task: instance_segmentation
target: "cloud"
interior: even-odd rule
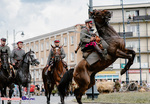
[[[41,3],[53,1],[51,0],[21,0],[21,2],[28,3]]]

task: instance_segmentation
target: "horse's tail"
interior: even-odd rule
[[[60,82],[58,86],[58,90],[60,95],[62,96],[66,96],[68,92],[69,88],[69,85],[72,81],[74,69],[70,69],[70,70],[66,72],[63,76],[63,77]]]

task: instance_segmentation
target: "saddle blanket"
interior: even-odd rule
[[[98,62],[100,58],[99,55],[95,52],[93,52],[89,55],[88,56],[86,59],[86,60],[89,64],[90,65],[91,65],[97,62],[97,60]]]

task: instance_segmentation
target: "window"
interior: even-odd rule
[[[134,63],[139,63],[140,61],[140,56],[136,56],[134,60]]]
[[[74,53],[72,51],[71,56],[71,61],[74,61]]]
[[[46,49],[49,50],[49,42],[46,42]]]
[[[44,49],[43,43],[41,43],[41,51],[45,50]]]
[[[127,32],[132,32],[136,34],[137,37],[138,35],[138,25],[127,25]]]
[[[140,56],[137,56],[137,61],[139,64],[140,60]]]
[[[33,79],[34,77],[34,70],[30,72],[33,74],[31,74]]]
[[[39,70],[36,70],[36,78],[39,78]]]
[[[52,45],[54,46],[54,41],[52,41]]]
[[[44,65],[44,58],[41,58],[41,65]]]
[[[136,10],[132,11],[126,11],[126,18],[131,19],[133,19],[134,16],[139,16],[139,10]]]
[[[126,42],[126,47],[131,48],[138,48],[138,41],[130,41]]]
[[[29,47],[27,47],[26,49],[27,53],[29,51]]]
[[[71,45],[74,44],[74,36],[71,36]]]
[[[31,49],[33,52],[34,50],[34,48],[32,44]]]
[[[38,52],[39,51],[38,46],[38,44],[36,44],[36,52]]]
[[[64,61],[68,62],[67,61],[67,53],[66,56],[64,59]]]
[[[67,38],[65,36],[64,41],[64,46],[67,46]]]

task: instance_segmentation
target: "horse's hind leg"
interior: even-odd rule
[[[121,58],[128,59],[128,63],[126,64],[125,68],[121,70],[121,75],[123,75],[130,67],[133,63],[134,58],[135,56],[135,52],[132,50],[130,50],[126,49],[125,52],[121,51],[122,50],[117,50],[116,56],[119,58]],[[132,54],[132,58],[130,55],[128,54]]]
[[[50,104],[50,99],[51,93],[54,88],[54,84],[47,84],[48,91],[47,98],[47,104]]]
[[[79,89],[75,89],[74,93],[77,101],[79,103],[77,104],[82,104],[81,99],[82,98],[82,94],[80,93],[80,89],[78,88]]]

